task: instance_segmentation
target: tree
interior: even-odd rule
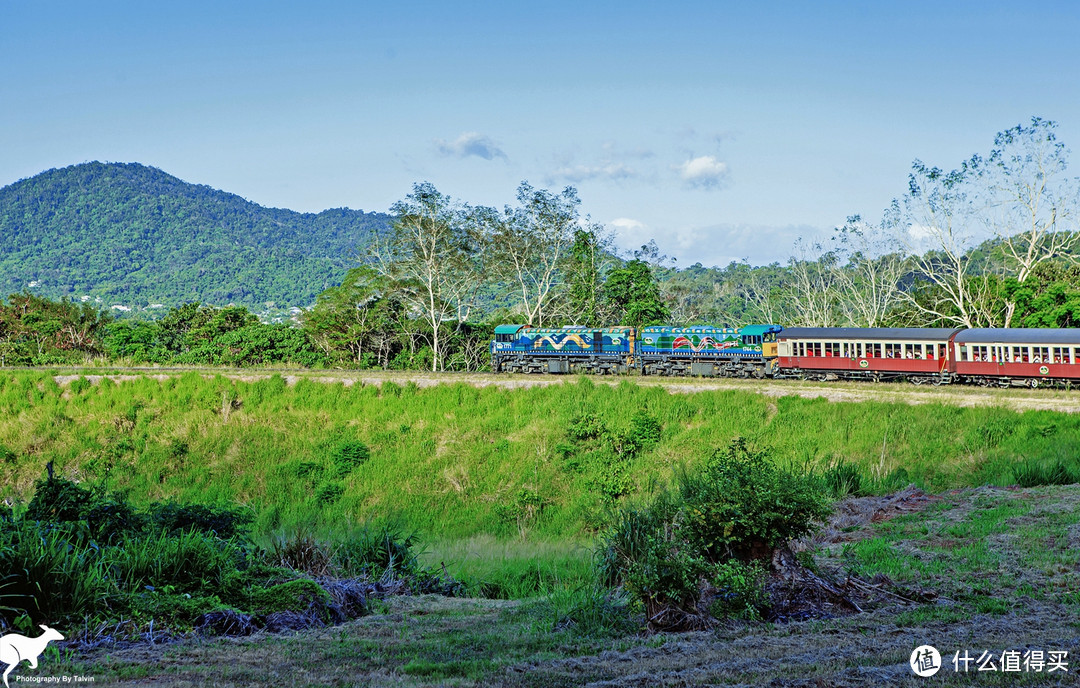
[[[608,271],[613,256],[611,236],[603,232],[602,227],[598,225],[591,225],[587,228],[574,229],[574,238],[564,268],[566,284],[566,297],[564,311],[567,322],[589,326],[601,325],[605,317],[603,294],[604,275]]]
[[[397,285],[406,304],[422,318],[430,329],[432,349],[432,371],[443,368],[443,338],[441,330],[444,321],[457,318],[461,312],[461,299],[475,293],[473,286],[481,277],[475,273],[472,259],[476,250],[475,224],[468,220],[467,211],[429,183],[414,184],[413,192],[390,209],[396,218],[389,232],[376,244],[377,270]]]
[[[886,216],[886,223],[911,256],[916,276],[928,283],[931,289],[904,291],[904,300],[927,320],[967,328],[987,326],[994,321],[990,306],[991,291],[989,280],[973,271],[968,250],[976,240],[977,213],[970,197],[974,191],[973,182],[980,160],[974,158],[950,173],[915,160],[909,179],[909,191],[901,200],[895,201]],[[918,292],[931,298],[915,298]]]
[[[908,264],[896,239],[880,229],[866,226],[859,215],[848,217],[846,223],[835,231],[837,262],[833,277],[839,289],[842,318],[846,326],[863,327],[881,327],[901,299],[901,280],[907,271]]]
[[[384,367],[389,363],[394,343],[401,334],[399,326],[404,317],[404,307],[390,281],[371,266],[362,266],[349,270],[341,286],[328,288],[320,294],[315,306],[302,315],[303,327],[309,334],[313,343],[330,358],[347,354],[349,359],[362,366],[373,365]]]
[[[1014,278],[1006,279],[1005,290],[1007,299],[1016,305],[1015,320],[1023,327],[1045,327],[1068,328],[1080,327],[1080,265],[1054,260],[1037,263],[1026,281],[1022,284]]]
[[[813,327],[835,327],[839,308],[839,286],[836,280],[838,259],[835,252],[826,250],[819,244],[807,244],[801,239],[795,244],[795,254],[789,260],[790,281],[787,290],[787,298],[790,312],[793,317],[792,324]]]
[[[542,326],[562,277],[561,270],[573,246],[579,225],[579,199],[574,187],[567,187],[559,194],[535,188],[523,181],[517,191],[518,207],[505,209],[503,218],[495,225],[492,238],[497,258],[497,271],[520,295],[523,312],[529,325]]]
[[[638,327],[664,323],[670,320],[670,313],[667,306],[662,299],[659,286],[650,266],[645,261],[635,258],[624,265],[611,271],[604,287],[605,296],[620,316],[620,324]]]
[[[1028,127],[1020,125],[997,134],[991,154],[978,169],[987,207],[986,222],[999,241],[1006,258],[1006,268],[1019,285],[1024,284],[1038,265],[1058,257],[1074,260],[1071,254],[1080,240],[1080,232],[1075,231],[1075,217],[1078,186],[1075,179],[1065,179],[1068,151],[1055,137],[1056,123],[1034,117]],[[1017,308],[1016,300],[1007,299],[1003,326],[1010,327]]]

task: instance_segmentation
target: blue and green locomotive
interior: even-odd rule
[[[752,325],[737,329],[708,326],[677,327],[661,326],[638,329],[626,326],[599,328],[576,326],[553,328],[534,328],[523,325],[499,325],[491,349],[493,372],[613,374],[635,372],[645,375],[748,377],[763,377],[772,374],[776,358],[776,335],[783,329],[775,325]]]

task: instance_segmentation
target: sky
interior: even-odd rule
[[[259,204],[308,212],[341,207],[385,212],[418,182],[430,181],[442,192],[474,205],[509,205],[521,180],[548,189],[578,188],[583,212],[614,231],[624,251],[653,239],[678,265],[785,262],[796,240],[820,239],[854,213],[873,221],[904,189],[914,159],[949,169],[991,148],[995,133],[1037,117],[1058,121],[1059,140],[1080,146],[1080,3],[954,2],[605,2],[229,2],[139,3],[8,0],[0,3],[0,187],[53,168],[95,160],[149,164],[187,181],[230,191]]]

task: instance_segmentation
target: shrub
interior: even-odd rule
[[[370,449],[363,443],[356,440],[343,440],[334,447],[331,453],[331,461],[336,468],[339,476],[345,476],[367,461],[370,457]]]
[[[622,585],[644,603],[649,626],[654,629],[679,629],[706,625],[699,605],[707,582],[718,590],[708,610],[709,614],[755,618],[764,604],[763,581],[766,562],[776,548],[811,531],[814,523],[828,514],[828,505],[814,478],[786,473],[767,460],[766,450],[755,451],[737,437],[726,449],[716,451],[701,472],[681,475],[677,489],[661,493],[645,506],[622,509],[614,526],[602,536],[598,554],[601,579],[610,585]]]
[[[35,481],[35,493],[28,506],[26,517],[38,521],[68,522],[79,520],[88,508],[92,499],[91,491],[71,481],[51,476]]]
[[[567,435],[570,440],[577,443],[585,442],[600,438],[606,431],[606,427],[602,421],[594,414],[581,414],[573,418],[567,427]]]
[[[768,450],[752,450],[742,438],[737,438],[725,449],[716,451],[707,463],[704,471],[695,475],[684,474],[680,486],[680,494],[685,506],[690,544],[704,553],[712,562],[735,558],[745,561],[756,558],[768,558],[777,546],[811,532],[814,522],[822,520],[829,512],[828,503],[811,478],[784,471],[768,460]]]
[[[760,561],[745,562],[730,560],[717,564],[712,570],[712,578],[711,583],[716,590],[708,608],[710,615],[716,618],[729,617],[750,620],[759,620],[763,609],[767,606],[768,602],[764,587],[767,577],[767,571]]]
[[[206,534],[212,534],[224,539],[246,535],[253,518],[249,512],[226,506],[211,506],[195,504],[180,504],[171,501],[152,505],[149,511],[152,525],[159,529],[169,533],[175,533],[185,531],[195,531]]]

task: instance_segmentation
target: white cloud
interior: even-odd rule
[[[452,142],[436,139],[435,144],[439,153],[445,156],[463,158],[473,156],[488,160],[500,158],[508,161],[508,157],[502,149],[490,138],[477,132],[465,132]]]
[[[675,167],[680,177],[688,186],[699,188],[718,188],[726,179],[729,167],[714,156],[706,155],[689,159]]]

